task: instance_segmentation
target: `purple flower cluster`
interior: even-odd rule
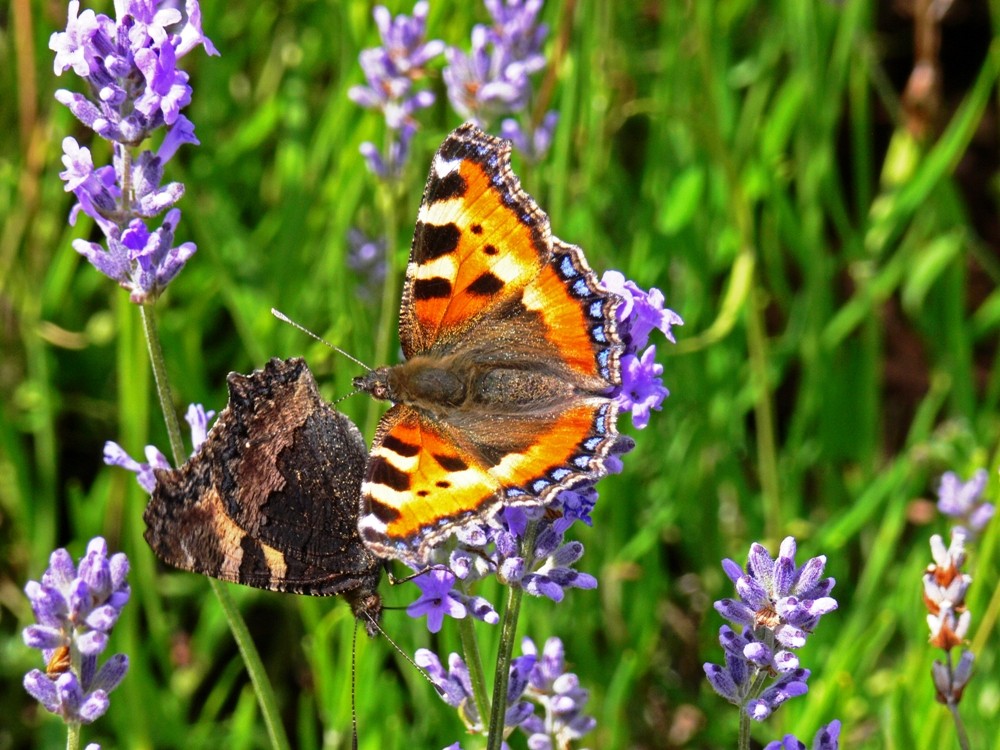
[[[486,728],[475,701],[468,667],[459,654],[453,652],[448,659],[447,671],[437,656],[427,649],[417,649],[414,660],[419,667],[423,669],[436,688],[442,700],[459,711],[460,718],[471,733],[483,733]],[[535,662],[534,656],[523,656],[513,660],[510,669],[504,727],[511,728],[518,727],[534,710],[529,702],[519,700],[528,683],[528,676]]]
[[[23,630],[24,643],[29,647],[41,650],[47,665],[46,670],[33,669],[24,678],[25,689],[49,711],[58,715],[67,723],[78,724],[93,722],[107,711],[109,704],[108,694],[118,686],[128,670],[128,658],[123,654],[114,654],[98,669],[98,657],[106,648],[109,635],[131,594],[126,579],[130,564],[123,552],[109,556],[104,538],[97,537],[88,543],[87,552],[76,567],[66,549],[58,549],[51,554],[49,566],[39,582],[29,581],[25,588],[37,622]]]
[[[445,52],[447,64],[442,73],[452,107],[463,118],[471,119],[484,126],[502,115],[527,112],[532,93],[531,76],[545,68],[546,60],[541,50],[548,33],[548,26],[537,22],[543,4],[542,0],[483,0],[492,20],[491,26],[475,25],[471,35],[471,50],[467,52],[451,46]],[[537,162],[547,154],[559,113],[552,111],[543,117],[540,123],[523,126],[517,119],[505,118],[500,130],[529,161]]]
[[[956,666],[952,666],[952,650],[963,645],[971,622],[971,614],[966,605],[965,597],[973,577],[961,571],[966,559],[965,546],[969,533],[963,526],[953,527],[950,546],[946,549],[940,535],[931,536],[930,544],[934,563],[928,566],[923,577],[923,599],[928,610],[927,621],[931,633],[930,644],[946,652],[946,662],[935,660],[932,671],[937,700],[948,705],[957,705],[971,676],[974,656],[970,650],[963,650]]]
[[[988,479],[986,470],[980,469],[966,482],[962,482],[954,472],[947,472],[941,477],[938,489],[938,508],[941,513],[959,521],[974,535],[982,531],[995,512],[995,505],[981,498]]]
[[[625,344],[621,360],[622,389],[617,401],[621,409],[632,413],[633,425],[640,430],[648,425],[651,410],[659,410],[669,393],[662,381],[663,366],[655,362],[656,345],[647,346],[651,334],[654,329],[660,330],[671,343],[676,343],[671,327],[683,325],[683,320],[677,313],[664,307],[664,296],[660,290],[653,288],[646,292],[618,271],[608,271],[601,278],[602,285],[621,299],[617,312],[619,334]]]
[[[348,248],[347,265],[358,274],[362,281],[363,286],[358,290],[358,294],[365,299],[373,298],[375,288],[379,288],[385,277],[387,269],[387,262],[386,255],[387,243],[385,237],[370,237],[358,228],[351,228],[347,235]]]
[[[825,556],[816,557],[797,567],[794,560],[796,546],[794,538],[788,537],[782,542],[777,559],[772,559],[764,547],[756,543],[751,546],[746,572],[732,560],[723,560],[723,569],[735,585],[741,600],[725,599],[715,602],[716,611],[742,629],[739,633],[724,624],[720,631],[720,641],[725,653],[725,667],[709,663],[703,665],[706,675],[715,690],[730,702],[744,709],[751,718],[761,722],[786,700],[806,693],[809,670],[802,668],[793,649],[801,648],[823,615],[837,608],[837,601],[828,595],[836,582],[831,578],[821,578],[826,562]],[[762,689],[765,680],[775,676],[774,681]]]
[[[384,154],[371,142],[362,143],[361,152],[373,174],[384,180],[399,180],[408,159],[410,142],[417,129],[415,113],[432,105],[436,99],[432,91],[415,89],[414,84],[426,76],[426,65],[444,51],[444,43],[438,40],[425,41],[428,2],[422,1],[415,4],[412,16],[401,15],[393,17],[385,7],[376,5],[373,14],[383,44],[379,47],[363,50],[358,58],[366,79],[366,85],[354,86],[348,92],[349,98],[360,106],[381,111],[392,137]]]
[[[577,519],[590,523],[589,514],[598,496],[593,486],[561,492],[547,508],[507,508],[486,523],[465,526],[456,533],[457,543],[450,551],[439,547],[433,559],[409,561],[412,568],[428,572],[413,578],[423,593],[406,611],[413,617],[427,616],[429,631],[438,632],[445,616],[461,619],[468,615],[491,624],[499,622],[495,608],[484,598],[469,593],[476,582],[494,575],[505,585],[519,586],[528,594],[561,602],[567,589],[594,589],[598,583],[592,575],[575,570],[573,566],[584,554],[584,546],[578,541],[564,541],[565,532]],[[525,549],[525,537],[529,521],[536,525],[534,543],[529,551]],[[608,459],[609,470],[621,470],[620,460],[615,456]],[[436,569],[433,565],[442,565],[448,569]]]
[[[578,675],[566,671],[564,648],[560,639],[553,637],[547,640],[540,655],[535,645],[528,637],[523,640],[522,651],[527,656],[534,656],[536,660],[528,675],[528,685],[523,695],[543,709],[541,717],[533,712],[520,725],[520,729],[529,737],[527,746],[533,750],[556,750],[569,747],[570,742],[581,738],[596,727],[596,719],[583,713],[590,692],[580,687]]]
[[[814,737],[811,750],[838,750],[841,723],[838,719],[819,729]],[[763,750],[807,750],[807,746],[793,735],[789,734],[779,741],[769,742]]]
[[[72,138],[63,139],[64,188],[78,198],[70,217],[72,224],[81,211],[96,221],[107,241],[107,247],[77,238],[72,246],[102,273],[129,290],[132,301],[139,303],[154,300],[196,251],[193,243],[172,246],[180,212],[173,207],[183,194],[184,186],[176,182],[162,186],[163,168],[183,143],[198,144],[192,123],[179,112],[190,102],[192,92],[187,74],[176,67],[178,60],[200,44],[208,54],[219,54],[201,29],[201,13],[197,0],[187,0],[184,13],[157,0],[129,0],[116,3],[117,19],[88,10],[79,13],[79,0],[69,2],[67,29],[53,34],[48,45],[55,53],[54,68],[57,76],[70,68],[88,84],[90,97],[60,88],[55,95],[88,128],[113,144],[113,164],[95,168],[91,151]],[[168,130],[157,152],[144,151],[135,157],[131,151],[162,126]],[[166,211],[167,215],[159,228],[150,231],[144,222]]]
[[[552,750],[569,747],[569,743],[592,731],[596,725],[595,719],[583,713],[590,693],[581,687],[577,675],[567,672],[563,645],[559,638],[547,639],[541,654],[529,637],[522,640],[522,655],[512,660],[506,700],[504,729],[519,727],[528,737],[528,746],[534,750]],[[420,648],[415,655],[415,662],[427,673],[445,702],[458,709],[464,724],[472,733],[482,733],[485,728],[474,699],[468,667],[458,654],[449,655],[447,671],[435,653]],[[445,750],[461,750],[457,742]]]
[[[135,461],[117,442],[107,440],[104,447],[104,464],[111,466],[118,466],[136,474],[139,485],[151,495],[156,486],[155,469],[168,470],[174,469],[165,455],[155,446],[146,446],[145,452],[146,462]],[[201,404],[190,404],[184,417],[191,428],[192,444],[192,456],[196,453],[207,437],[208,426],[215,414],[213,410],[206,411]]]

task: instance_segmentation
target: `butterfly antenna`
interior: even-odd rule
[[[358,750],[358,735],[357,722],[356,699],[356,661],[357,641],[358,621],[355,619],[355,626],[353,630],[352,645],[351,672],[351,703],[352,725],[352,750]]]
[[[426,672],[416,664],[414,660],[392,639],[374,618],[366,612],[362,614],[378,631],[395,650],[432,686],[439,695],[444,695],[443,691],[437,686]]]
[[[373,369],[366,364],[339,347],[335,346],[318,335],[290,318],[275,308],[271,308],[271,313],[280,320],[294,327],[352,361],[369,372]]]

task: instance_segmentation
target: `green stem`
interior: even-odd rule
[[[280,717],[274,692],[258,652],[252,639],[243,617],[237,608],[225,583],[210,577],[209,582],[228,620],[235,641],[244,661],[258,700],[271,742],[271,746],[277,750],[289,750],[290,746]]]
[[[78,629],[71,639],[69,655],[70,661],[70,671],[82,681],[82,655],[78,648],[77,636],[81,634]],[[80,742],[82,723],[71,721],[67,723],[67,750],[78,750]]]
[[[179,467],[186,461],[186,453],[184,448],[177,416],[173,404],[162,347],[157,332],[153,308],[151,304],[143,304],[139,307],[160,406],[164,417],[174,464]]]
[[[493,697],[487,741],[487,750],[500,750],[504,736],[504,722],[507,705],[506,699],[509,679],[509,674],[521,603],[523,598],[523,587],[513,584],[508,587],[507,600],[505,605],[494,682]],[[533,521],[528,524],[522,544],[522,556],[527,564],[534,559],[534,548],[538,527],[537,522]]]
[[[486,717],[489,712],[489,706],[485,675],[472,617],[467,616],[457,621],[459,632],[465,662],[469,672],[475,706],[479,717]]]
[[[134,199],[131,182],[132,172],[132,152],[131,148],[123,145],[116,145],[115,148],[119,150],[119,154],[122,161],[122,166],[121,170],[122,182],[121,208],[127,213],[131,213],[128,209],[132,206]]]
[[[968,735],[958,709],[958,705],[953,693],[949,689],[947,704],[955,725],[959,747],[963,750],[970,750],[970,745]],[[952,653],[950,649],[946,653],[946,665],[949,677],[948,682],[950,686],[953,682],[953,676]]]
[[[739,750],[750,750],[750,718],[745,709],[741,708],[740,713],[740,719],[738,741],[738,746]]]
[[[739,707],[740,719],[738,746],[739,750],[750,750],[751,730],[751,720],[746,708],[751,699],[759,696],[768,680],[768,673],[756,669],[754,676],[743,702]],[[773,647],[774,643],[773,638],[767,637],[772,634],[768,634],[763,638],[767,644]]]
[[[270,738],[272,747],[278,750],[288,750],[290,746],[281,721],[274,692],[245,622],[232,599],[228,590],[222,582],[209,577],[209,582],[225,614],[235,641],[242,656],[257,696],[258,701]],[[180,467],[186,459],[177,415],[173,405],[162,347],[157,333],[152,305],[139,305],[156,387],[168,434],[175,465]]]

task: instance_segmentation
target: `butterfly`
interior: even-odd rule
[[[355,424],[322,400],[314,377],[301,358],[285,360],[274,359],[248,376],[232,373],[228,377],[229,401],[194,457],[177,470],[156,470],[156,486],[144,513],[145,538],[158,557],[174,567],[257,588],[318,596],[342,595],[373,637],[383,605],[376,591],[382,571],[381,561],[361,542],[358,525],[360,491],[368,456],[366,444]]]
[[[355,388],[394,403],[378,424],[362,486],[361,538],[378,557],[400,559],[420,567],[435,546],[466,524],[485,521],[506,506],[544,506],[560,492],[606,474],[605,460],[619,444],[615,395],[621,384],[621,341],[615,321],[620,299],[603,288],[579,248],[552,236],[547,215],[522,188],[510,165],[511,144],[466,123],[447,136],[434,157],[418,214],[402,296],[398,328],[405,361],[397,366],[380,367],[354,380]]]

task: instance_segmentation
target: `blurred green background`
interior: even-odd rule
[[[620,269],[644,287],[657,286],[685,320],[677,346],[658,346],[671,396],[643,433],[621,424],[639,443],[621,475],[603,480],[593,528],[573,528],[588,550],[578,567],[599,578],[597,591],[572,591],[562,604],[527,598],[520,629],[538,642],[557,634],[590,697],[598,728],[580,744],[592,748],[733,747],[738,713],[707,687],[701,664],[722,659],[712,601],[733,592],[718,563],[723,556],[744,562],[749,543],[797,536],[800,560],[825,553],[841,609],[825,618],[800,657],[813,674],[808,696],[789,702],[753,734],[763,744],[792,730],[808,742],[819,724],[842,719],[841,748],[954,748],[947,710],[934,702],[920,576],[930,559],[927,538],[948,528],[929,505],[940,473],[990,468],[989,494],[996,498],[1000,228],[997,218],[999,2],[953,1],[938,22],[921,1],[717,0],[547,2],[550,101],[561,115],[551,155],[533,170],[514,162],[560,237],[583,246],[595,270]],[[62,137],[73,135],[106,164],[109,151],[52,98],[56,87],[81,88],[71,73],[54,79],[48,36],[66,25],[66,6],[59,1],[13,0],[0,6],[0,701],[0,748],[61,746],[65,729],[22,691],[22,674],[41,664],[20,638],[31,615],[22,585],[42,574],[52,548],[66,545],[76,558],[97,533],[131,557],[133,598],[114,633],[111,649],[128,653],[133,664],[107,715],[83,733],[106,748],[266,748],[255,698],[219,607],[203,578],[160,567],[142,539],[144,495],[131,476],[100,461],[104,440],[115,439],[136,456],[150,443],[167,449],[136,308],[71,249],[71,239],[95,233],[90,223],[66,226],[71,201],[59,179]],[[346,267],[348,229],[381,230],[375,183],[358,154],[359,143],[385,136],[379,116],[352,105],[345,91],[362,80],[357,52],[379,43],[368,3],[204,3],[204,28],[223,56],[192,53],[183,60],[195,92],[187,110],[202,146],[182,148],[165,177],[186,183],[178,241],[195,241],[198,252],[156,307],[178,410],[193,401],[221,410],[228,371],[248,372],[273,356],[305,355],[330,400],[348,394],[356,368],[269,315],[274,306],[369,362],[377,327],[397,324],[355,298],[372,282]],[[233,588],[271,677],[295,748],[350,747],[351,617],[345,604]],[[357,703],[361,748],[437,748],[465,738],[459,720],[383,640],[359,642]],[[1000,747],[997,523],[970,552],[972,631],[978,669],[961,705],[975,747]],[[397,247],[405,254],[430,155],[459,120],[435,76],[438,104],[421,116]],[[431,1],[429,36],[466,49],[471,26],[488,20],[482,6]],[[383,626],[407,649],[457,650],[454,627],[434,637],[403,613],[388,611]],[[416,587],[382,587],[389,605],[404,605],[416,598]],[[356,397],[338,405],[363,424],[368,403]],[[495,632],[481,626],[486,655],[493,654]],[[84,5],[113,15],[111,3]]]

